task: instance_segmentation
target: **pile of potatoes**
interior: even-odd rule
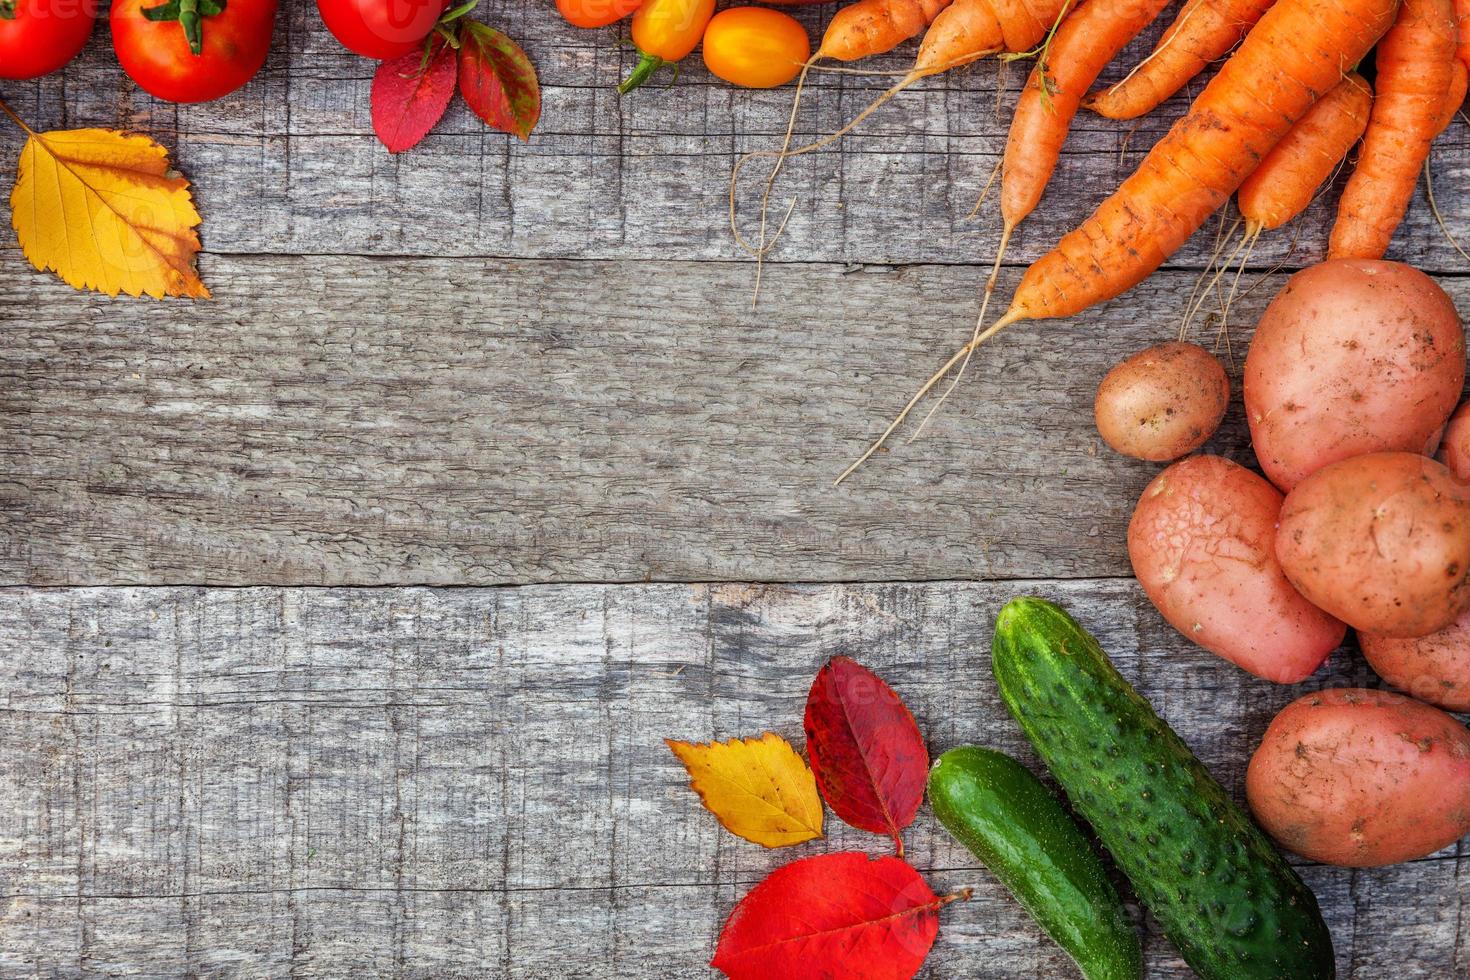
[[[1456,411],[1466,376],[1465,334],[1451,299],[1428,276],[1402,263],[1332,259],[1292,276],[1261,317],[1244,368],[1243,397],[1259,473],[1218,456],[1192,455],[1218,427],[1231,393],[1219,360],[1195,345],[1173,342],[1141,353],[1114,367],[1099,387],[1095,408],[1099,432],[1112,449],[1140,459],[1174,462],[1146,486],[1128,528],[1129,556],[1142,588],[1169,623],[1203,647],[1267,681],[1295,684],[1311,675],[1354,628],[1366,659],[1386,682],[1413,697],[1373,690],[1334,690],[1306,696],[1279,713],[1248,768],[1247,797],[1258,819],[1286,848],[1327,863],[1364,867],[1405,860],[1435,851],[1470,831],[1470,731],[1443,710],[1470,711],[1470,402]]]

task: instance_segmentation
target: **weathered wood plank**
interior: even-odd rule
[[[986,666],[991,616],[1008,596],[1035,590],[1067,602],[1231,791],[1239,794],[1246,759],[1274,711],[1309,687],[1373,682],[1356,652],[1343,652],[1309,685],[1279,689],[1194,649],[1166,627],[1130,581],[793,587],[645,585],[433,590],[0,589],[0,877],[4,891],[0,971],[11,973],[484,976],[516,977],[697,976],[727,910],[765,872],[795,855],[842,847],[882,852],[880,840],[829,821],[828,841],[775,854],[730,837],[702,812],[660,739],[726,737],[772,729],[800,742],[800,710],[811,675],[826,656],[846,652],[879,669],[909,702],[935,752],[976,740],[1033,758],[1000,704]],[[1344,978],[1467,975],[1470,949],[1456,925],[1470,905],[1467,858],[1461,845],[1411,865],[1368,871],[1305,867],[1330,919]],[[938,887],[976,886],[975,901],[947,912],[930,977],[1072,976],[1071,968],[973,859],[945,838],[926,810],[907,836],[910,856]],[[1186,977],[1188,973],[1151,925],[1146,940],[1150,977]]]
[[[194,305],[110,302],[28,275],[16,254],[0,255],[0,419],[0,582],[39,584],[485,584],[563,581],[875,580],[1129,575],[1123,534],[1135,497],[1158,467],[1122,458],[1100,446],[1090,417],[1091,394],[1106,369],[1127,353],[1172,337],[1194,275],[1158,274],[1134,295],[1069,322],[1017,327],[988,349],[918,443],[896,446],[835,491],[829,483],[971,330],[979,272],[967,267],[916,267],[846,274],[834,266],[772,266],[765,282],[781,313],[748,310],[749,268],[730,263],[536,262],[208,257],[204,269],[218,301]],[[1238,403],[1211,448],[1250,461]],[[1237,320],[1252,324],[1280,276],[1237,301]],[[1470,279],[1444,280],[1463,310],[1470,310]],[[1249,333],[1232,329],[1236,351]]]
[[[521,39],[541,69],[545,95],[544,121],[529,146],[487,131],[461,104],[415,152],[391,157],[371,137],[368,92],[374,63],[346,54],[325,31],[313,3],[284,4],[275,50],[261,79],[234,96],[205,106],[175,106],[150,100],[120,74],[103,31],[67,72],[38,82],[6,85],[0,92],[38,125],[128,125],[149,131],[176,148],[178,165],[196,182],[208,249],[231,253],[339,253],[744,260],[727,231],[726,192],[732,166],[741,153],[778,146],[789,108],[790,88],[760,93],[734,89],[709,77],[696,54],[672,89],[652,87],[620,100],[612,88],[631,68],[635,54],[617,44],[618,30],[583,32],[565,26],[547,4],[486,7],[479,13]],[[791,261],[888,263],[989,261],[999,233],[994,201],[973,221],[965,219],[1003,150],[1010,108],[1026,71],[1012,67],[997,98],[997,67],[987,64],[928,81],[900,98],[838,147],[792,160],[775,200],[798,202],[775,258]],[[1013,241],[1012,261],[1026,263],[1049,248],[1128,173],[1186,106],[1178,99],[1135,126],[1081,115],[1045,201]],[[799,139],[831,131],[850,118],[891,78],[815,74],[798,121]],[[1470,240],[1470,213],[1455,203],[1470,197],[1470,128],[1458,123],[1442,137],[1436,156],[1437,192],[1460,241]],[[1327,195],[1301,220],[1299,230],[1264,236],[1256,251],[1262,268],[1286,258],[1294,266],[1321,257],[1336,195]],[[1428,269],[1448,272],[1468,268],[1435,226],[1421,194],[1395,244],[1394,256]],[[1199,268],[1210,252],[1212,229],[1178,254],[1175,264]],[[871,63],[882,72],[908,67],[913,46]],[[0,159],[12,158],[20,144],[17,130],[0,126]],[[797,12],[817,35],[831,7]],[[1147,51],[1147,37],[1117,61],[1118,74]],[[744,204],[753,205],[757,179],[745,186]]]

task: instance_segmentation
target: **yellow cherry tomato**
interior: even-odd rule
[[[677,62],[694,50],[714,12],[715,0],[645,0],[635,13],[631,27],[631,35],[640,55],[640,61],[628,78],[619,87],[619,92],[625,94],[645,82],[653,73],[666,64]]]
[[[781,12],[763,7],[738,7],[725,10],[714,16],[705,31],[703,41],[703,58],[710,72],[720,78],[743,87],[768,88],[782,85],[796,77],[810,53],[810,42],[805,30],[793,17]]]

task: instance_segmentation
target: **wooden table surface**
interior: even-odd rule
[[[540,69],[546,113],[529,146],[489,133],[460,105],[414,153],[390,157],[371,136],[367,96],[373,66],[338,49],[310,3],[290,0],[267,69],[244,91],[208,106],[176,107],[144,97],[113,64],[105,27],[65,73],[0,91],[36,127],[137,127],[172,147],[204,213],[202,269],[213,303],[107,300],[31,270],[8,235],[0,252],[0,966],[6,976],[699,977],[733,901],[795,854],[883,844],[830,820],[828,840],[773,853],[729,836],[700,808],[662,738],[724,738],[772,729],[800,743],[800,707],[823,658],[844,652],[879,670],[910,703],[934,751],[978,741],[1034,758],[1000,704],[986,664],[993,614],[1010,595],[1034,592],[1063,600],[1233,793],[1273,711],[1308,689],[1378,682],[1350,648],[1306,684],[1277,688],[1192,647],[1164,625],[1129,576],[1123,530],[1135,496],[1156,470],[1103,449],[1091,424],[1091,392],[1109,364],[1169,336],[1215,240],[1213,224],[1139,290],[1073,320],[1016,328],[991,346],[921,439],[880,456],[839,489],[829,485],[924,377],[967,337],[999,226],[993,202],[965,218],[998,158],[1022,69],[981,65],[918,85],[838,147],[791,161],[776,198],[798,200],[752,311],[752,265],[730,240],[724,194],[735,157],[777,143],[791,91],[737,92],[690,63],[676,85],[619,99],[611,88],[634,61],[618,30],[574,32],[545,4],[487,4],[479,15],[519,37]],[[1463,843],[1407,865],[1361,872],[1300,864],[1325,908],[1344,978],[1470,976],[1470,852]],[[1075,977],[1073,966],[925,810],[908,836],[910,856],[937,889],[974,885],[974,900],[948,908],[925,977]],[[1020,231],[1002,289],[1128,173],[1185,104],[1178,100],[1133,128],[1082,115],[1041,211]],[[1261,239],[1229,329],[1234,378],[1255,317],[1287,272],[1322,256],[1332,193],[1288,230]],[[1470,313],[1470,269],[1433,223],[1421,191],[1391,253],[1431,272]],[[1453,232],[1470,242],[1470,127],[1459,121],[1437,144],[1434,187]],[[888,79],[815,74],[797,124],[804,138],[837,127]],[[1190,975],[1152,923],[1144,921],[1149,977]],[[1250,460],[1238,403],[1210,449]],[[0,156],[10,168],[22,141],[0,127]],[[800,12],[815,32],[829,10]],[[911,50],[874,64],[902,68]]]

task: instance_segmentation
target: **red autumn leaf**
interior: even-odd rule
[[[913,821],[923,796],[929,762],[927,750],[914,719],[899,697],[877,676],[848,657],[835,657],[818,672],[808,697],[804,718],[808,752],[820,793],[839,818],[852,826],[894,838],[900,855],[904,852],[899,832]]]
[[[455,52],[444,37],[436,33],[431,36],[429,57],[426,62],[423,52],[417,51],[383,63],[375,74],[371,91],[371,114],[374,131],[389,152],[398,153],[416,146],[443,116],[454,93],[455,79]]]
[[[917,872],[902,859],[889,856],[873,859],[859,852],[839,852],[794,861],[772,872],[736,905],[725,925],[711,965],[733,978],[800,980],[840,977],[856,980],[908,980],[920,969],[938,933],[938,909],[959,896],[937,897]]]
[[[524,51],[506,34],[477,22],[468,21],[463,24],[460,34],[459,87],[466,102],[477,115],[492,128],[513,134],[525,142],[539,119],[541,108],[539,85],[535,69]]]

